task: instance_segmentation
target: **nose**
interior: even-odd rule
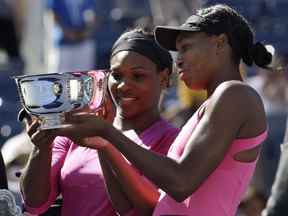
[[[131,84],[129,79],[128,81],[127,77],[126,79],[122,79],[120,83],[118,84],[117,89],[121,90],[122,91],[126,91],[130,89],[131,88]]]
[[[182,68],[183,64],[183,59],[182,55],[178,53],[176,59],[176,64],[177,68]]]

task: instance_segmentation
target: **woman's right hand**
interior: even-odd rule
[[[40,120],[36,117],[29,115],[26,110],[22,109],[21,109],[18,116],[18,120],[24,123],[25,127],[27,133],[30,138],[31,142],[39,149],[43,149],[47,150],[49,148],[53,141],[55,137],[49,130],[41,130],[40,127]]]
[[[45,150],[50,149],[52,143],[55,138],[55,137],[51,131],[49,130],[44,130],[40,129],[40,121],[38,118],[34,118],[36,119],[33,119],[31,124],[26,126],[26,131],[31,141],[39,150],[43,149]]]

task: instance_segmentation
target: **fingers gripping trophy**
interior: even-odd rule
[[[65,127],[64,120],[64,113],[69,112],[89,106],[90,109],[96,111],[101,105],[105,97],[107,82],[107,76],[108,72],[105,70],[91,70],[93,71],[73,72],[57,73],[43,74],[27,75],[14,77],[17,85],[21,103],[27,113],[40,119],[41,125],[41,129],[50,129],[62,127]]]

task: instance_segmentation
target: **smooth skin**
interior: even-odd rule
[[[168,68],[158,72],[157,65],[147,58],[135,52],[129,51],[121,51],[111,58],[111,73],[109,77],[109,89],[116,107],[116,117],[114,121],[115,125],[122,130],[125,130],[134,128],[139,131],[142,131],[156,121],[160,119],[160,115],[158,107],[161,93],[161,91],[167,87],[169,77],[168,76]],[[123,118],[127,121],[122,121]]]

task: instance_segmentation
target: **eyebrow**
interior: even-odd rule
[[[146,70],[146,68],[142,66],[133,66],[128,68],[131,70],[135,70],[139,69]],[[115,66],[117,67],[111,67],[111,70],[118,70],[119,68],[119,66]]]
[[[176,42],[182,41],[184,39],[192,37],[192,34],[190,33],[181,33],[183,34],[179,34],[176,39]]]
[[[147,69],[145,67],[141,66],[136,66],[129,68],[135,70],[140,69]]]

